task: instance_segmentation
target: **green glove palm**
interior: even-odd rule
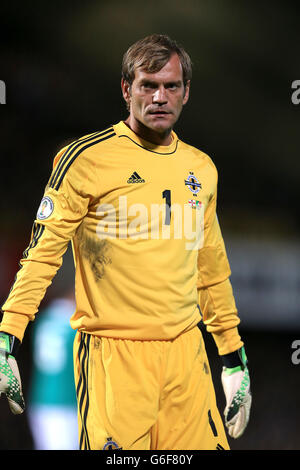
[[[223,367],[221,378],[226,400],[226,406],[224,412],[225,418],[225,422],[229,435],[235,439],[240,437],[243,433],[248,424],[250,413],[252,398],[250,388],[250,383],[249,372],[247,366],[247,360],[244,348],[241,348],[240,352],[241,354],[241,365],[234,367]]]
[[[3,392],[7,397],[10,408],[13,414],[21,414],[25,408],[24,398],[23,398],[21,382],[17,361],[12,353],[14,352],[14,345],[16,338],[3,332],[0,332],[0,396]]]

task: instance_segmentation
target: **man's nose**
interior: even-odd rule
[[[164,87],[162,86],[156,89],[153,95],[153,103],[164,104],[168,102],[166,91]]]

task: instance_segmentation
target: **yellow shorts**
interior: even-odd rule
[[[146,341],[105,338],[77,332],[74,343],[74,357],[75,379],[78,404],[80,450],[111,450],[120,448],[124,450],[200,450],[229,449],[222,421],[216,405],[215,393],[202,335],[198,326],[173,340],[167,341]]]

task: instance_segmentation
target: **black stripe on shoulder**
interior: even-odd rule
[[[78,156],[84,149],[97,143],[103,139],[104,140],[109,136],[116,135],[112,126],[104,131],[94,133],[89,136],[85,138],[80,139],[72,143],[67,149],[60,159],[57,166],[54,170],[49,182],[49,187],[57,189],[60,185],[62,180],[61,175],[66,173],[66,165],[68,169],[70,160],[74,161],[73,157],[74,155]]]
[[[52,187],[54,185],[59,173],[64,165],[65,161],[75,148],[85,141],[90,140],[98,136],[102,132],[96,132],[90,135],[76,140],[69,145],[59,161],[53,172],[49,181],[49,186]],[[105,132],[107,131],[102,131]]]
[[[64,169],[61,173],[59,178],[55,186],[54,187],[55,190],[58,190],[62,182],[65,175],[69,168],[77,157],[85,150],[90,147],[94,145],[110,138],[116,135],[116,134],[117,133],[113,132],[109,134],[104,136],[82,147],[73,155],[69,159]]]

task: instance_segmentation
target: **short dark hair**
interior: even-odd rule
[[[184,87],[186,85],[188,80],[190,80],[192,76],[192,62],[190,57],[182,46],[168,36],[163,34],[153,34],[151,35],[139,40],[132,45],[123,56],[122,67],[122,78],[128,82],[130,86],[134,80],[136,68],[140,68],[150,73],[159,72],[169,60],[171,56],[175,53],[178,55],[182,66]]]

